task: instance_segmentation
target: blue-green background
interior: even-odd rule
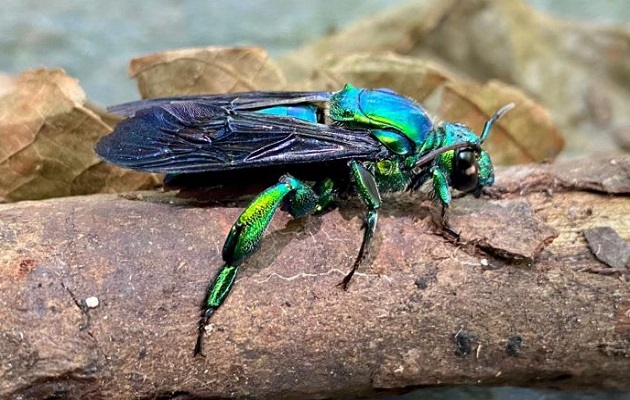
[[[1,0],[0,5],[0,72],[16,73],[32,67],[62,67],[72,76],[78,78],[90,99],[105,106],[138,98],[135,83],[126,76],[129,59],[147,53],[185,47],[216,45],[252,45],[264,47],[275,57],[285,54],[305,43],[360,19],[407,2],[403,0],[321,0],[308,2],[289,0],[156,0],[143,2],[130,0]],[[551,11],[557,15],[603,23],[630,23],[630,3],[626,0],[591,1],[581,0],[528,0],[537,8]]]

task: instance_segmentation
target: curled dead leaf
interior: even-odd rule
[[[10,83],[3,85],[3,94],[0,98],[0,197],[7,201],[34,199],[113,191],[125,186],[127,190],[141,188],[156,183],[153,177],[128,171],[116,173],[124,178],[111,186],[108,172],[119,168],[103,164],[92,151],[97,140],[112,129],[93,112],[84,106],[86,96],[75,79],[68,76],[60,69],[38,69],[25,72],[10,79]]]
[[[446,120],[462,122],[469,126],[476,132],[481,132],[485,121],[500,108],[509,103],[514,103],[517,107],[495,123],[492,133],[489,137],[486,148],[491,153],[494,164],[510,165],[553,160],[564,147],[564,141],[547,110],[529,97],[521,89],[496,81],[491,81],[483,85],[468,81],[457,81],[445,85],[438,114]]]
[[[140,92],[143,98],[151,98],[173,96],[263,90],[280,90],[284,88],[285,84],[284,78],[280,70],[263,49],[251,47],[207,47],[203,48],[183,49],[156,53],[133,59],[130,64],[130,75],[137,79]]]
[[[330,56],[314,74],[310,82],[298,85],[298,89],[309,87],[315,90],[340,90],[344,84],[350,82],[355,86],[371,88],[386,87],[404,95],[412,97],[418,101],[423,102],[437,90],[441,85],[453,79],[448,72],[431,63],[421,59],[401,56],[390,53],[356,53],[343,56]]]

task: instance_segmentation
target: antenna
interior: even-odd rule
[[[491,129],[494,123],[495,122],[506,113],[515,107],[515,103],[509,103],[497,111],[484,125],[482,133],[480,137],[480,143],[483,144],[489,135]]]

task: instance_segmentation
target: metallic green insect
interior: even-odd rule
[[[446,211],[451,201],[451,188],[479,196],[484,186],[493,185],[494,173],[490,157],[482,147],[495,121],[515,105],[510,104],[502,108],[487,121],[479,137],[464,125],[451,123],[434,124],[423,108],[414,101],[387,89],[360,89],[347,84],[340,92],[256,92],[147,100],[113,106],[109,111],[128,117],[117,125],[113,133],[100,141],[96,147],[97,154],[104,159],[121,166],[143,171],[166,173],[168,182],[202,182],[218,200],[245,194],[262,185],[266,186],[244,210],[229,232],[222,251],[224,263],[209,287],[204,302],[194,354],[201,354],[205,327],[214,313],[223,303],[231,290],[240,267],[257,250],[275,212],[280,206],[296,218],[323,212],[333,207],[336,199],[357,196],[366,207],[363,238],[356,260],[340,285],[346,288],[355,272],[366,256],[375,231],[382,192],[398,192],[416,190],[427,181],[431,181],[435,199],[442,207],[442,223],[446,230],[457,235],[447,224]]]

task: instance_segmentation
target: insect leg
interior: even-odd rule
[[[285,199],[290,215],[297,218],[313,213],[319,198],[309,186],[289,175],[283,175],[277,184],[265,190],[254,199],[242,213],[230,230],[223,247],[222,256],[225,263],[215,277],[213,283],[209,286],[202,306],[203,310],[198,329],[198,336],[193,355],[202,354],[202,341],[205,328],[214,312],[219,308],[229,293],[233,285],[240,265],[258,249],[263,235],[269,225],[276,210]]]
[[[318,197],[318,201],[315,209],[315,213],[319,214],[324,213],[335,207],[334,206],[334,201],[337,194],[334,182],[329,178],[319,181],[315,184],[313,189]]]
[[[457,238],[459,237],[459,233],[452,228],[448,223],[447,210],[452,199],[448,181],[444,172],[438,167],[432,171],[433,179],[433,185],[434,195],[442,206],[441,217],[441,223],[444,230],[445,230]]]
[[[368,209],[363,225],[364,235],[359,253],[349,273],[345,276],[340,284],[346,290],[349,283],[352,277],[367,254],[371,240],[375,231],[378,216],[377,212],[381,204],[381,198],[374,176],[361,163],[354,161],[350,161],[349,165],[357,190],[359,196]]]

